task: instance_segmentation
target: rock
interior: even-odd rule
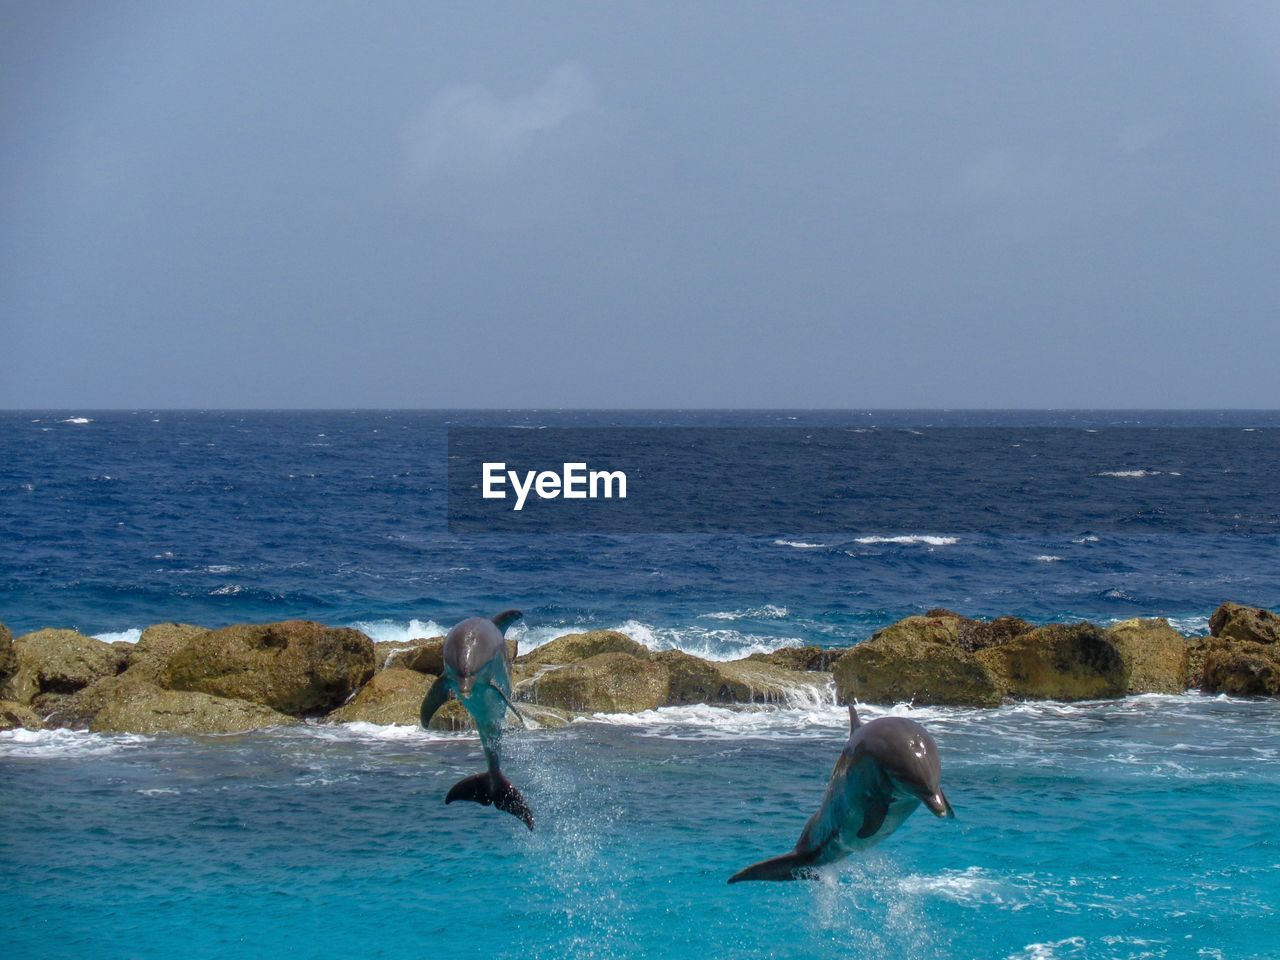
[[[40,694],[71,694],[86,687],[101,677],[114,675],[125,667],[126,656],[109,644],[71,630],[45,629],[22,636],[12,643],[17,662],[17,669],[6,681],[0,694],[3,698],[29,704]]]
[[[375,669],[380,671],[390,666],[401,668],[408,668],[404,658],[411,652],[417,650],[425,644],[432,643],[442,644],[443,637],[436,637],[397,641],[380,641],[374,643],[375,653]],[[438,675],[439,670],[425,670],[419,672],[426,672]]]
[[[558,729],[566,726],[579,715],[572,712],[538,704],[521,704],[520,709],[526,719],[537,725],[540,729]]]
[[[623,653],[640,660],[648,660],[651,652],[643,645],[617,631],[600,630],[560,636],[534,649],[518,659],[521,663],[535,665],[576,663],[605,653]]]
[[[1102,630],[1090,623],[1075,624],[1052,624],[1032,630],[1001,645],[978,651],[976,657],[998,677],[1006,694],[1017,699],[1041,699],[1070,701],[1124,696],[1129,690],[1128,672],[1121,654]]]
[[[713,664],[729,681],[736,698],[734,702],[805,706],[830,702],[829,690],[830,678],[825,672],[792,670],[747,658]]]
[[[387,666],[410,669],[435,676],[440,675],[444,669],[443,649],[444,641],[443,637],[425,639],[412,641],[400,649],[389,651],[381,669]],[[507,638],[506,643],[509,660],[515,660],[517,649],[517,641]]]
[[[203,633],[189,639],[172,655],[160,676],[161,685],[174,690],[184,690],[251,701],[294,716],[324,712],[343,704],[350,694],[373,675],[375,659],[373,644],[363,633],[349,628],[331,628],[309,621],[288,621],[262,625],[237,625]]]
[[[649,659],[641,659],[625,652],[609,652],[595,655],[569,665],[544,671],[521,683],[515,691],[519,699],[542,705],[583,713],[632,713],[656,708],[666,702],[669,685],[669,674],[665,664]]]
[[[1015,638],[1034,629],[1032,624],[1017,617],[1007,616],[988,621],[984,621],[961,618],[957,633],[957,643],[961,649],[972,653],[1006,643]]]
[[[1209,625],[1211,636],[1230,640],[1245,641],[1271,645],[1280,643],[1280,615],[1265,609],[1244,606],[1230,602],[1221,605],[1210,618]]]
[[[22,728],[38,730],[43,728],[42,720],[36,711],[30,706],[7,700],[0,700],[0,731]]]
[[[13,648],[11,632],[4,624],[0,622],[0,684],[2,684],[17,671],[18,667],[17,655]]]
[[[762,652],[754,653],[744,659],[751,661],[757,661],[792,670],[805,671],[829,671],[833,663],[845,653],[848,648],[827,648],[816,646],[804,646],[800,647],[786,647],[766,653]]]
[[[47,727],[58,728],[88,729],[98,713],[110,703],[127,700],[141,684],[151,684],[143,674],[134,674],[126,670],[121,674],[102,678],[75,694],[41,694],[33,703],[33,708],[38,711]]]
[[[422,673],[437,676],[443,672],[443,636],[428,639],[412,641],[411,646],[404,650],[391,652],[384,663],[384,667],[393,667],[409,669]]]
[[[1203,665],[1202,689],[1206,692],[1242,696],[1280,696],[1280,644],[1218,639],[1206,652]]]
[[[144,629],[138,641],[132,646],[126,671],[132,677],[155,683],[159,680],[172,655],[194,637],[207,632],[207,628],[195,625],[168,622],[152,625]]]
[[[950,705],[995,706],[1001,702],[1003,690],[992,671],[956,644],[957,633],[944,633],[939,641],[931,639],[935,632],[911,629],[890,633],[892,627],[849,649],[832,667],[839,702],[862,701],[881,704],[911,702],[920,705]]]
[[[1136,618],[1117,623],[1106,631],[1107,638],[1120,654],[1127,676],[1127,693],[1180,693],[1187,689],[1189,681],[1189,657],[1190,643],[1164,619],[1141,619]]]
[[[1220,693],[1237,696],[1280,696],[1280,616],[1268,610],[1229,602],[1221,605],[1210,618],[1210,636],[1195,640],[1190,647],[1188,672],[1191,684],[1208,693]]]
[[[669,650],[654,654],[652,659],[665,667],[669,673],[668,692],[664,705],[684,705],[700,703],[712,703],[747,702],[750,695],[750,688],[732,680],[716,664],[677,650]]]
[[[173,734],[222,734],[296,723],[295,719],[258,704],[196,692],[165,690],[143,680],[133,680],[117,686],[115,690],[117,696],[105,704],[96,714],[90,726],[91,731],[103,733]]]
[[[474,721],[459,700],[451,699],[445,702],[433,716],[428,729],[446,731],[467,731],[476,729]]]
[[[327,720],[341,723],[358,721],[379,724],[419,725],[421,705],[435,677],[400,667],[391,667],[375,673],[351,700],[328,715]]]

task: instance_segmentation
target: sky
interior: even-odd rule
[[[0,0],[0,408],[425,407],[1280,408],[1280,6],[1273,3],[699,3],[103,2]]]

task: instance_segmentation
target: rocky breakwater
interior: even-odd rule
[[[943,609],[903,619],[850,648],[794,647],[727,662],[709,661],[677,650],[653,651],[616,630],[567,634],[519,656],[512,642],[514,700],[530,724],[552,729],[589,714],[638,712],[685,704],[794,706],[849,701],[991,707],[1015,699],[1085,700],[1151,692],[1178,693],[1190,688],[1239,696],[1280,696],[1280,615],[1228,602],[1212,614],[1209,637],[1185,638],[1162,619],[1132,619],[1104,627],[1088,623],[1035,625],[1010,617],[980,622]],[[44,629],[15,639],[0,624],[0,729],[66,727],[105,732],[218,734],[310,721],[416,725],[423,696],[443,668],[442,637],[376,644],[359,631],[303,621],[215,628],[169,623],[148,627],[136,644],[106,643],[70,630]],[[461,730],[472,726],[462,705],[451,701],[434,716],[432,728]]]
[[[357,691],[374,673],[374,644],[360,632],[302,620],[263,625],[241,625],[215,630],[184,624],[159,624],[144,631],[137,644],[109,644],[69,630],[41,630],[11,641],[6,630],[0,637],[0,727],[69,727],[104,732],[171,733],[228,733],[299,722],[302,718],[325,715]]]
[[[844,652],[832,666],[838,697],[876,703],[908,702],[937,705],[995,706],[1006,700],[1080,700],[1110,698],[1139,693],[1179,693],[1195,687],[1204,692],[1248,696],[1280,696],[1280,616],[1265,610],[1226,602],[1211,616],[1209,637],[1186,638],[1161,619],[1129,619],[1104,628],[1091,623],[1033,625],[1013,617],[979,622],[942,609],[901,620]]]

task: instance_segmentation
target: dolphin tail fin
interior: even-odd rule
[[[850,727],[851,731],[856,729],[862,725],[854,704],[851,702],[847,705],[850,722]]]
[[[446,679],[443,675],[436,679],[426,695],[420,709],[420,720],[422,728],[427,728],[433,716],[449,697],[450,689]]]
[[[809,878],[812,874],[813,854],[794,852],[759,862],[740,871],[728,879],[729,884],[745,881],[788,881]]]
[[[512,624],[521,619],[523,615],[520,610],[511,609],[498,614],[491,618],[492,621],[499,630],[504,633]]]
[[[487,806],[491,805],[520,819],[530,830],[534,830],[534,819],[531,811],[518,789],[500,771],[488,771],[459,780],[450,790],[445,799],[446,805],[460,799]]]

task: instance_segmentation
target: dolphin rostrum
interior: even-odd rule
[[[436,712],[450,696],[456,696],[474,719],[488,766],[486,772],[467,777],[453,785],[444,801],[466,800],[496,807],[521,819],[531,831],[534,827],[533,815],[519,791],[500,771],[501,743],[506,712],[509,708],[524,723],[524,719],[511,701],[511,666],[504,635],[505,630],[523,616],[519,610],[508,610],[490,619],[476,617],[463,620],[449,631],[444,641],[442,673],[429,690],[422,704],[420,716],[422,727],[427,727]]]
[[[940,788],[940,762],[936,742],[920,724],[902,717],[883,717],[862,725],[853,705],[849,705],[850,736],[836,764],[820,806],[807,823],[793,851],[755,864],[734,874],[728,881],[812,879],[816,868],[842,859],[852,852],[865,849],[891,835],[922,801],[939,818],[955,817],[952,807]]]

